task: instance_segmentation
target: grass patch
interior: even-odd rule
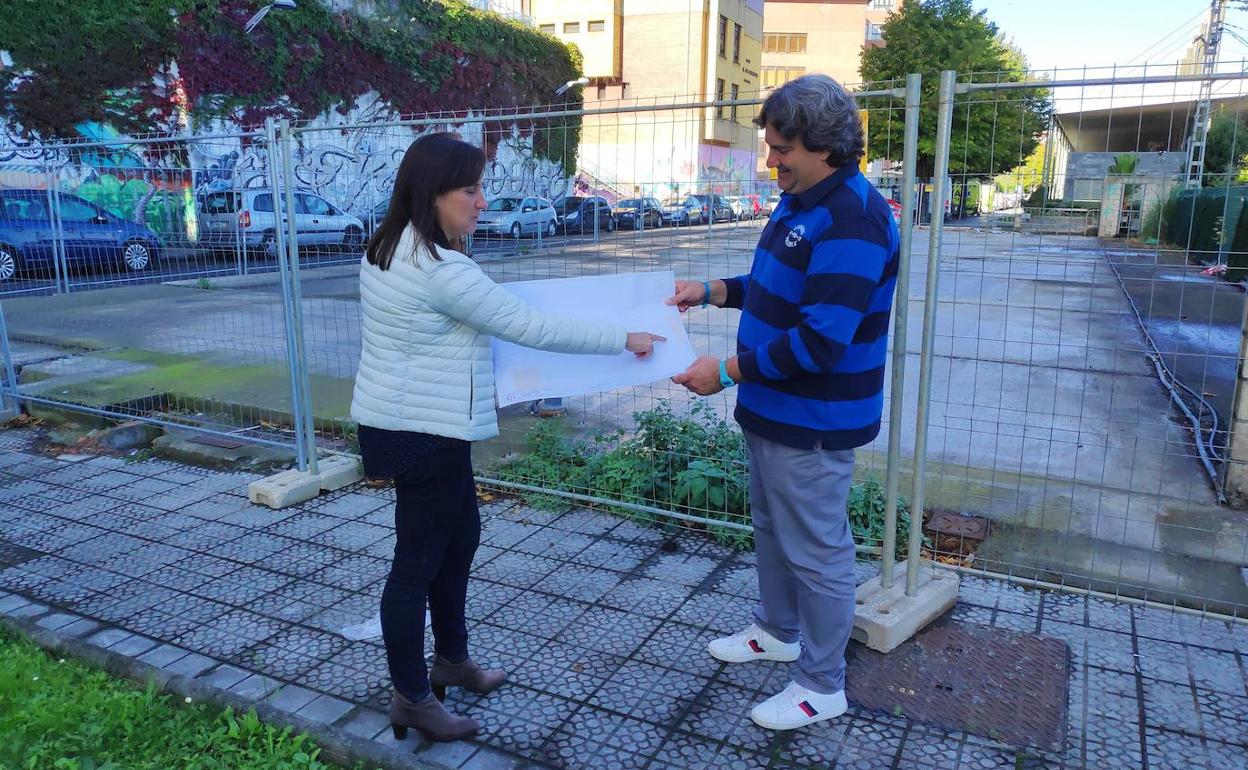
[[[0,629],[0,767],[28,770],[210,770],[317,770],[337,767],[319,760],[319,750],[306,734],[293,735],[289,729],[280,729],[261,723],[252,710],[241,715],[200,703],[187,704],[173,696],[159,694],[151,687],[141,688],[71,660],[54,659],[32,644]]]

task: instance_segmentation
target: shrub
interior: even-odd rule
[[[1155,241],[1165,243],[1170,223],[1173,220],[1179,195],[1181,188],[1175,187],[1170,192],[1166,198],[1155,203],[1146,211],[1141,223],[1139,236],[1150,242]]]
[[[493,471],[500,480],[671,510],[709,520],[750,524],[745,436],[729,422],[715,415],[705,401],[695,403],[688,415],[675,415],[668,403],[662,402],[654,408],[634,413],[638,429],[631,435],[618,431],[581,442],[569,437],[562,419],[542,420],[526,434],[526,454],[501,463]],[[877,546],[883,538],[885,500],[882,486],[872,478],[852,486],[847,511],[856,541]],[[744,550],[753,546],[751,533],[710,523],[704,529],[719,542]],[[689,526],[686,521],[610,505],[607,509],[643,523],[665,526]],[[569,505],[564,497],[527,491],[521,495],[527,503],[541,509],[560,510]],[[911,523],[905,502],[898,500],[898,556],[903,551]]]

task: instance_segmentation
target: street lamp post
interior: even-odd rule
[[[561,95],[574,86],[581,85],[587,85],[589,82],[589,78],[585,77],[581,77],[577,79],[568,81],[555,90],[554,94],[557,96]]]
[[[276,0],[263,7],[252,16],[244,26],[244,32],[249,35],[259,24],[271,10],[276,9],[292,10],[296,8],[296,0]]]

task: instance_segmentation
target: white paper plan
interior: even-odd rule
[[[663,272],[595,276],[508,283],[504,286],[543,313],[568,319],[614,322],[633,332],[649,331],[667,338],[665,342],[657,342],[653,354],[643,360],[628,352],[611,355],[589,355],[554,353],[523,347],[496,339],[492,340],[497,401],[500,407],[541,398],[573,396],[655,382],[683,372],[696,357],[677,308],[664,303],[674,292],[675,273]]]

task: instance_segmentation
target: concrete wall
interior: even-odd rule
[[[1065,178],[1061,190],[1063,199],[1100,201],[1102,197],[1103,182],[1119,153],[1109,152],[1071,152],[1066,159],[1064,172]],[[1162,177],[1179,176],[1183,174],[1185,159],[1182,153],[1166,152],[1141,152],[1136,154],[1139,159],[1134,174],[1145,177]]]

